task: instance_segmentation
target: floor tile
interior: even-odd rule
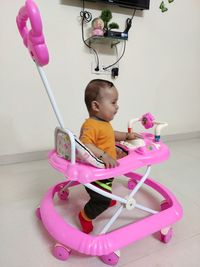
[[[94,267],[107,266],[97,257],[92,257],[73,251],[67,262],[60,261],[52,256],[52,248],[55,242],[50,236],[44,228],[41,221],[36,218],[35,214],[35,210],[47,189],[57,183],[65,179],[61,174],[51,168],[46,160],[44,161],[36,161],[4,166],[0,166],[0,212],[1,216],[0,225],[0,236],[1,240],[0,247],[0,267],[42,267],[81,266]],[[200,243],[200,200],[199,196],[200,182],[198,170],[200,155],[200,139],[194,139],[187,141],[168,142],[171,152],[171,156],[169,160],[158,165],[153,166],[150,176],[155,180],[163,184],[172,191],[183,207],[184,214],[183,219],[173,225],[173,238],[167,245],[160,242],[158,233],[146,237],[128,246],[121,249],[121,256],[117,266],[124,267],[180,267],[199,267],[200,255],[199,251]],[[82,208],[88,197],[82,185],[70,189],[70,197],[68,201],[64,202],[55,197],[55,206],[58,212],[75,227],[80,227],[77,217],[78,211]],[[159,209],[161,197],[157,194],[145,186],[135,196],[138,203],[145,205],[155,210]],[[145,212],[136,210],[129,212],[125,210],[116,222],[111,229],[114,229],[128,223],[132,223],[137,220],[146,216]],[[114,181],[113,190],[116,194],[125,195],[129,193],[127,186],[127,179],[124,177],[119,177]],[[116,207],[112,207],[104,213],[94,222],[95,228],[94,234],[99,232],[105,223],[112,215]],[[138,172],[145,172],[143,169]]]

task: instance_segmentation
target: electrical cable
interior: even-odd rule
[[[131,21],[134,17],[136,12],[136,9],[134,9],[133,12],[131,19]]]
[[[127,32],[127,34],[132,24],[132,21],[135,15],[136,11],[136,9],[134,9],[133,13],[131,17],[132,18],[127,18],[126,23],[127,23],[127,27],[125,31],[123,32]],[[105,70],[113,66],[121,60],[121,59],[124,55],[126,47],[126,41],[124,41],[124,46],[122,54],[118,59],[117,61],[112,64],[108,66],[103,68],[103,70]]]
[[[111,75],[114,79],[115,78],[119,75],[119,63],[111,69]],[[115,46],[116,54],[116,58],[118,61],[119,57],[119,56],[117,44],[113,45]]]
[[[119,59],[119,55],[117,47],[117,45],[115,45],[116,55],[117,61]],[[119,63],[118,66],[119,68]]]
[[[112,64],[108,66],[103,68],[103,70],[105,70],[113,66],[121,60],[121,59],[124,55],[126,47],[126,41],[124,41],[123,51],[121,56],[116,60],[118,61],[116,61]]]
[[[96,65],[95,71],[99,71],[99,59],[97,51],[93,48],[85,41],[84,34],[84,22],[87,23],[91,21],[92,19],[92,14],[90,12],[86,11],[85,12],[84,0],[82,0],[83,4],[82,11],[81,10],[80,15],[82,19],[82,28],[81,26],[82,34],[82,39],[84,43],[88,48],[92,50],[96,57],[97,67]]]

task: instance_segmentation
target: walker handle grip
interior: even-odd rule
[[[160,139],[161,131],[164,127],[168,126],[168,123],[164,122],[160,122],[154,121],[155,127],[155,140],[157,143]]]
[[[27,0],[24,6],[20,9],[16,18],[16,22],[18,27],[19,32],[23,40],[25,46],[27,47],[32,58],[39,66],[43,66],[49,63],[49,56],[42,29],[42,23],[39,11],[36,4],[31,0]],[[31,29],[29,30],[27,26],[27,22],[29,18]]]

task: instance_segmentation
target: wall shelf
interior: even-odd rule
[[[124,37],[119,36],[100,36],[94,35],[85,40],[86,43],[90,48],[94,49],[96,57],[97,57],[97,61],[93,62],[92,65],[92,73],[95,74],[111,74],[114,78],[119,75],[118,74],[118,70],[119,66],[115,64],[115,62],[117,63],[119,58],[118,55],[118,48],[117,44],[124,43],[124,47],[125,47],[125,43],[128,39],[128,35]],[[106,65],[100,62],[97,50],[101,51],[101,54],[106,51],[108,51],[106,48],[107,47],[109,48],[109,54],[111,54],[111,50],[116,56],[117,58],[118,59],[114,60],[114,64],[108,64]],[[112,71],[113,68],[117,69],[117,74],[115,75]],[[109,65],[110,67],[108,68],[105,66]],[[96,70],[97,68],[97,64],[98,66],[98,70]]]
[[[108,45],[108,44],[112,47],[118,44],[122,41],[126,41],[125,39],[121,38],[112,37],[102,36],[92,36],[87,39],[86,38],[86,42],[90,47],[93,44],[103,44]]]

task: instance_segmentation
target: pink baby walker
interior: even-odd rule
[[[24,43],[36,65],[60,126],[55,129],[55,148],[48,153],[49,162],[53,168],[64,174],[66,181],[57,184],[48,190],[44,196],[36,212],[41,221],[48,232],[55,241],[56,245],[53,249],[53,255],[60,260],[66,260],[69,256],[72,250],[88,255],[99,256],[102,261],[109,265],[113,265],[117,264],[120,254],[119,249],[146,236],[156,232],[160,232],[160,237],[162,242],[166,243],[170,241],[172,234],[172,224],[181,219],[182,215],[182,208],[172,193],[164,186],[148,178],[151,169],[151,165],[159,163],[169,158],[169,151],[166,145],[161,141],[160,136],[161,129],[167,125],[167,123],[157,122],[152,115],[148,113],[139,118],[129,121],[128,130],[131,133],[134,123],[139,122],[147,129],[155,126],[155,134],[147,133],[142,133],[144,139],[139,139],[128,142],[123,142],[117,144],[118,148],[126,152],[127,155],[119,160],[119,166],[111,169],[105,169],[102,161],[95,157],[74,135],[71,131],[65,128],[49,84],[42,67],[48,63],[49,59],[48,51],[45,41],[42,29],[42,23],[39,11],[35,3],[31,0],[27,0],[24,6],[20,9],[16,20],[18,28]],[[63,218],[56,210],[53,199],[56,195],[62,200],[67,200],[69,197],[69,188],[83,183],[86,187],[107,197],[117,201],[120,205],[98,235],[85,234],[75,226],[67,222]],[[128,180],[127,185],[130,190],[128,196],[123,197],[112,194],[98,188],[91,184],[94,181],[123,175]],[[160,205],[160,209],[156,210],[146,207],[136,202],[135,195],[144,183],[157,192],[161,196],[163,200]],[[125,208],[131,212],[135,209],[139,209],[148,213],[147,217],[114,230],[109,231],[111,227],[120,215]],[[147,167],[143,176],[132,171],[142,167]],[[30,23],[30,29],[28,29],[27,24],[28,19]]]

